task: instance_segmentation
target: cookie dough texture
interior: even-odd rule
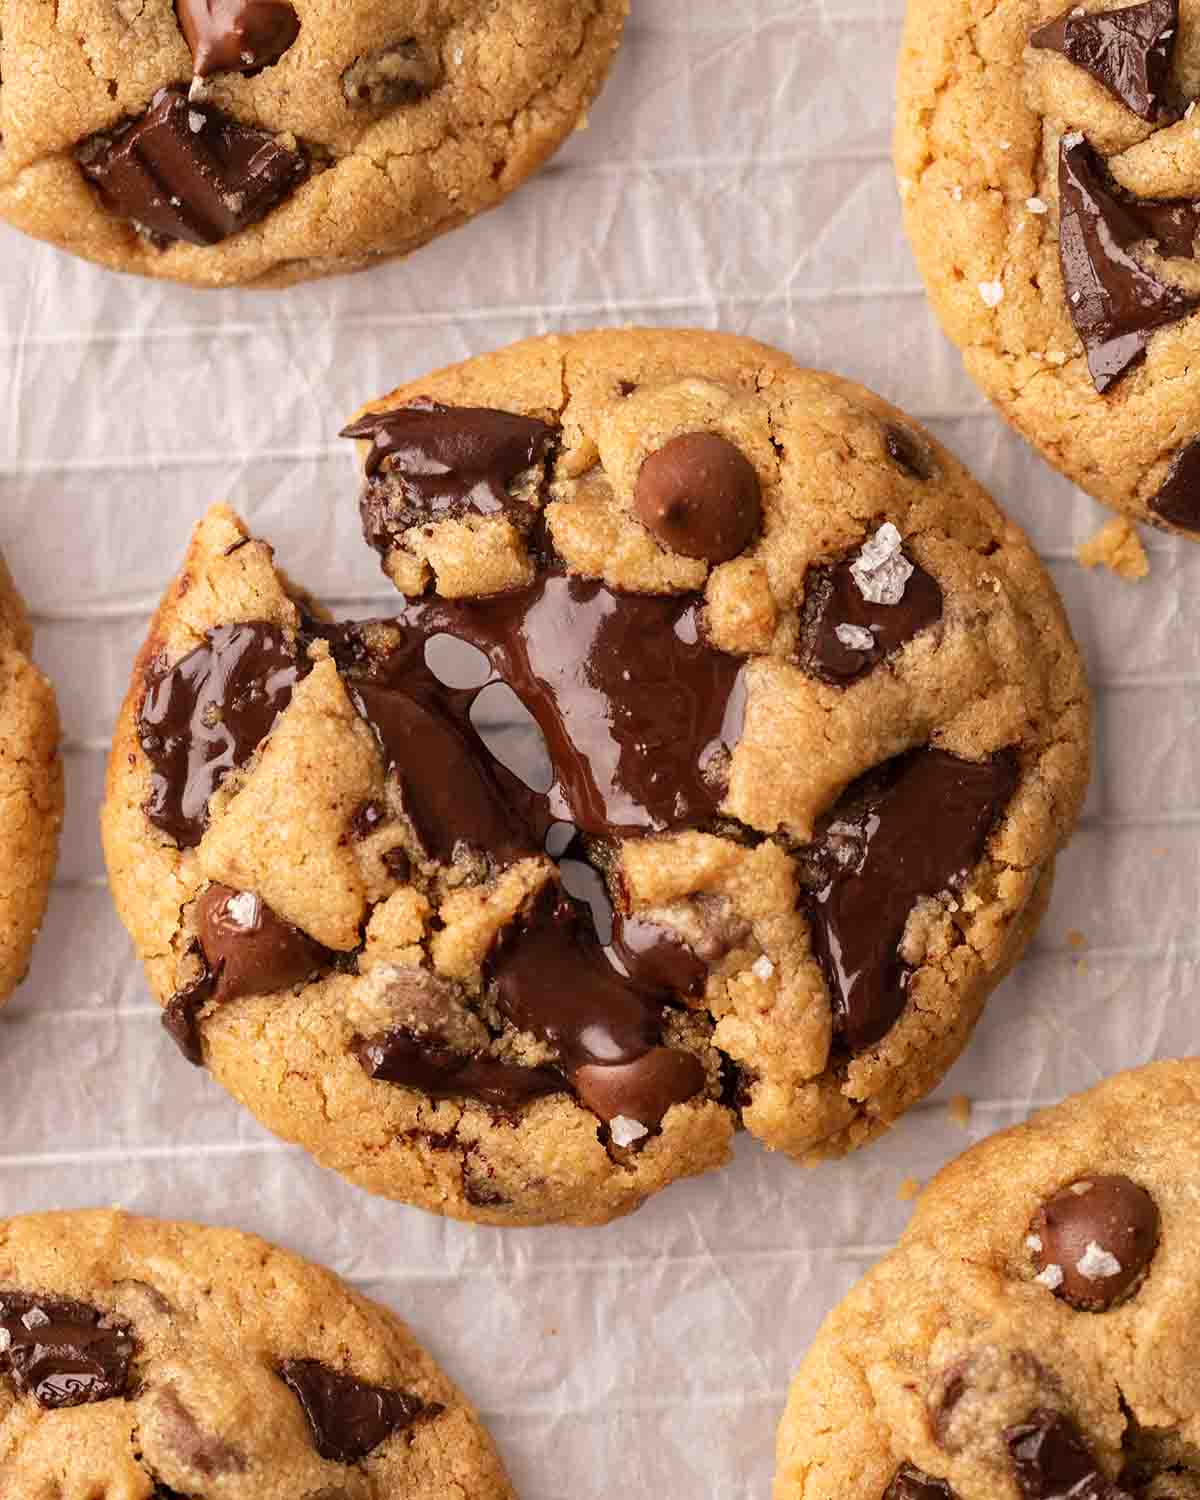
[[[0,1004],[6,1000],[25,975],[33,943],[44,915],[50,882],[54,872],[63,807],[63,772],[58,753],[58,715],[52,687],[28,658],[32,638],[24,608],[6,566],[0,556]]]
[[[0,1297],[24,1293],[35,1308],[70,1301],[102,1315],[106,1325],[133,1337],[134,1351],[122,1393],[50,1410],[15,1378],[6,1355],[0,1352],[0,1489],[19,1500],[158,1500],[162,1497],[204,1496],[206,1500],[401,1500],[416,1496],[453,1500],[512,1500],[501,1462],[472,1409],[396,1316],[354,1292],[330,1272],[250,1235],[229,1230],[132,1217],[118,1211],[37,1214],[0,1223]],[[415,1415],[354,1464],[321,1457],[303,1407],[279,1372],[288,1361],[314,1361],[338,1376],[407,1395]],[[53,1352],[42,1365],[54,1369]]]
[[[410,840],[399,876],[383,868],[378,852],[404,833],[348,841],[347,818],[366,799],[386,800],[382,757],[354,711],[323,642],[309,646],[312,667],[260,751],[220,786],[197,848],[180,849],[146,820],[152,772],[136,730],[151,675],[180,660],[216,625],[259,619],[295,634],[300,594],[230,510],[218,506],[202,521],[144,645],[116,732],[103,823],[113,894],[163,1004],[195,978],[196,900],[211,883],[257,893],[283,919],[349,958],[308,984],[204,1008],[200,1021],[206,1067],[270,1127],[364,1187],[452,1215],[498,1224],[602,1221],[628,1211],[671,1180],[723,1164],[738,1126],[804,1162],[838,1156],[873,1139],[937,1082],[964,1046],[990,992],[1021,951],[1047,902],[1055,855],[1076,819],[1089,768],[1089,702],[1079,659],[1055,592],[1026,540],[947,451],[877,396],[747,339],[648,329],[538,339],[423,378],[375,404],[387,410],[419,396],[453,407],[491,407],[552,423],[556,434],[532,534],[500,514],[446,517],[401,533],[383,565],[410,599],[434,590],[449,600],[521,587],[554,566],[618,590],[696,599],[710,644],[745,661],[746,709],[718,818],[698,827],[610,840],[596,859],[617,909],[662,928],[703,961],[698,992],[671,997],[665,1041],[699,1058],[707,1084],[627,1150],[565,1089],[506,1114],[473,1100],[438,1099],[368,1077],[350,1049],[354,1037],[438,1007],[442,1034],[528,1067],[553,1063],[545,1044],[497,1023],[487,998],[487,959],[508,923],[556,878],[551,861],[537,855],[496,868],[430,862]],[[852,1054],[839,1042],[828,979],[814,953],[801,868],[821,820],[863,773],[926,746],[975,763],[1010,756],[1014,786],[975,861],[950,889],[920,899],[884,962],[908,973],[901,1013],[879,1041]],[[908,556],[941,585],[941,617],[850,683],[827,681],[804,666],[805,591],[830,563],[853,557],[885,521],[895,524]],[[753,463],[761,485],[762,527],[741,555],[717,565],[664,550],[633,512],[633,491],[645,458],[682,433],[723,435]],[[439,985],[394,982],[396,968],[438,976]]]
[[[189,85],[194,63],[171,0],[0,0],[3,84],[0,93],[0,215],[28,233],[111,268],[203,286],[277,286],[367,267],[404,254],[498,203],[543,163],[585,117],[619,42],[628,0],[294,0],[300,34],[278,61],[249,75],[218,71],[204,80],[201,99],[221,116],[266,133],[308,161],[303,182],[259,222],[214,245],[160,244],[109,212],[80,171],[76,154],[82,144],[143,116],[160,88]]]
[[[1194,200],[1200,193],[1200,138],[1188,104],[1200,78],[1200,13],[1192,0],[1181,0],[1177,30],[1167,33],[1172,51],[1168,108],[1153,124],[1135,114],[1092,75],[1056,51],[1028,46],[1030,32],[1069,9],[1050,0],[910,0],[899,65],[895,158],[906,226],[935,313],[974,379],[1008,419],[1054,466],[1098,500],[1168,530],[1180,514],[1163,516],[1151,508],[1176,453],[1200,433],[1200,318],[1191,313],[1150,333],[1146,357],[1101,395],[1095,388],[1069,310],[1059,255],[1059,142],[1080,132],[1106,165],[1111,190],[1135,200]],[[1134,257],[1192,297],[1200,290],[1200,268],[1189,250],[1177,249],[1165,260],[1151,241],[1135,248]],[[1076,14],[1119,10],[1108,0],[1086,0]],[[1200,528],[1200,492],[1192,498],[1187,535]]]
[[[1192,1320],[1200,1314],[1195,1266],[1200,1230],[1193,1165],[1200,1142],[1200,1062],[1162,1062],[1120,1075],[974,1147],[944,1169],[925,1190],[902,1241],[827,1318],[794,1381],[779,1433],[775,1500],[877,1500],[887,1494],[955,1496],[960,1500],[1017,1500],[1068,1493],[1066,1488],[1019,1488],[1004,1435],[1039,1410],[1070,1422],[1107,1482],[1069,1492],[1112,1500],[1194,1495],[1200,1484],[1200,1393],[1192,1350]],[[1157,1214],[1148,1262],[1127,1296],[1100,1310],[1078,1309],[1052,1288],[1062,1275],[1037,1271],[1055,1244],[1039,1211],[1062,1190],[1088,1215],[1081,1238],[1103,1250],[1131,1237],[1119,1231],[1128,1221],[1087,1207],[1113,1177]],[[888,1489],[905,1463],[948,1486],[948,1490]],[[1093,1247],[1088,1268],[1097,1287],[1104,1257]]]

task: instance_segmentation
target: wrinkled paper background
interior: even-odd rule
[[[324,1261],[400,1311],[484,1411],[525,1500],[606,1500],[613,1495],[764,1497],[772,1474],[774,1432],[789,1376],[824,1313],[898,1234],[910,1211],[895,1195],[905,1176],[924,1179],[968,1141],[944,1105],[953,1092],[972,1097],[971,1139],[1122,1066],[1189,1050],[1197,956],[1200,549],[1151,534],[1152,578],[1135,586],[1078,568],[1072,551],[1107,515],[1041,464],[982,402],[929,315],[903,236],[887,153],[902,0],[635,0],[626,46],[588,129],[507,206],[396,266],[281,293],[201,293],[109,275],[0,229],[0,540],[36,617],[39,659],[57,682],[65,725],[69,807],[59,879],[30,979],[0,1019],[0,1212],[117,1203],[131,1210],[241,1225]],[[429,369],[537,332],[633,321],[722,326],[869,383],[929,425],[1026,525],[1067,601],[1098,699],[1097,774],[1083,825],[1061,863],[1054,905],[1028,957],[995,997],[974,1043],[938,1094],[868,1154],[808,1173],[744,1140],[724,1174],[670,1188],[629,1221],[595,1231],[472,1229],[366,1196],[273,1139],[167,1042],[106,892],[96,819],[111,723],[151,610],[204,506],[224,496],[277,545],[282,564],[341,612],[386,608],[392,594],[357,532],[353,451],[334,434],[359,403]]]

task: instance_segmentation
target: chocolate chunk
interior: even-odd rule
[[[341,436],[372,441],[364,469],[368,480],[361,503],[364,532],[370,545],[385,555],[409,528],[466,514],[490,515],[507,514],[528,521],[532,508],[510,495],[509,485],[519,475],[544,461],[557,430],[533,418],[485,408],[451,407],[423,398],[396,410],[369,415],[344,429]]]
[[[184,89],[173,87],[159,90],[145,114],[112,135],[94,137],[77,152],[82,172],[97,188],[105,207],[118,218],[129,220],[160,239],[204,246],[215,244],[257,222],[294,190],[307,169],[304,154],[281,146],[272,135],[246,126],[203,104],[190,102]]]
[[[1039,1408],[1023,1423],[1005,1430],[1004,1436],[1018,1487],[1024,1500],[1130,1500],[1127,1494],[1105,1476],[1073,1423],[1061,1413]]]
[[[209,800],[226,776],[246,763],[287,706],[302,669],[282,630],[265,621],[223,626],[208,632],[206,641],[171,668],[148,677],[146,695],[138,715],[139,741],[152,766],[151,791],[144,809],[149,820],[183,848],[196,847],[204,834]]]
[[[1200,302],[1197,296],[1167,282],[1133,258],[1130,247],[1153,236],[1155,231],[1140,220],[1135,210],[1119,199],[1108,187],[1102,165],[1081,134],[1064,136],[1060,143],[1060,260],[1070,316],[1085,348],[1093,384],[1101,394],[1143,357],[1152,331],[1187,316]]]
[[[898,758],[852,785],[817,827],[814,843],[796,852],[808,892],[802,899],[811,924],[814,949],[829,983],[836,1033],[852,1054],[875,1045],[889,1031],[905,1007],[909,974],[899,950],[909,915],[920,898],[959,888],[983,855],[989,835],[1014,792],[1020,774],[1014,756],[1005,752],[980,765],[931,749],[923,749]]]
[[[896,1473],[884,1494],[883,1500],[956,1500],[954,1492],[944,1480],[931,1477],[906,1462]]]
[[[323,950],[299,929],[280,919],[257,895],[213,883],[199,898],[194,912],[199,943],[215,981],[210,998],[219,1003],[250,995],[264,995],[282,990],[310,977],[321,965]]]
[[[937,581],[916,563],[897,604],[874,603],[866,599],[854,578],[852,558],[833,565],[808,569],[799,656],[806,669],[835,685],[844,685],[867,674],[882,660],[942,618],[943,595]],[[868,634],[873,644],[865,645]]]
[[[204,1056],[199,1021],[200,1012],[212,998],[216,982],[215,977],[205,963],[200,973],[180,989],[169,1001],[163,1012],[162,1024],[185,1058],[195,1066],[204,1066]]]
[[[1200,533],[1200,437],[1194,438],[1178,450],[1173,457],[1162,485],[1150,503],[1151,511],[1165,521],[1186,530]]]
[[[300,25],[294,8],[283,0],[176,0],[178,21],[193,55],[195,76],[202,77],[224,70],[249,72],[276,62],[291,46],[299,35]]]
[[[213,1433],[205,1430],[173,1389],[166,1387],[153,1392],[152,1399],[163,1441],[180,1464],[207,1479],[226,1474],[243,1473],[248,1469],[248,1461],[242,1450]]]
[[[0,1293],[0,1326],[7,1340],[0,1358],[0,1368],[8,1372],[20,1393],[33,1396],[42,1408],[52,1410],[118,1398],[125,1393],[136,1344],[131,1332],[94,1308],[75,1301],[39,1298],[25,1293]]]
[[[1145,200],[1127,196],[1123,201],[1145,229],[1146,237],[1156,241],[1158,252],[1166,257],[1195,259],[1197,238],[1200,234],[1200,201],[1184,199],[1170,200]]]
[[[1165,118],[1169,74],[1179,27],[1178,0],[1146,0],[1142,3],[1111,10],[1083,13],[1077,5],[1032,32],[1030,40],[1032,47],[1057,51],[1078,67],[1083,68],[1138,117],[1153,124]]]
[[[311,1359],[288,1359],[279,1365],[279,1374],[300,1401],[312,1431],[316,1450],[323,1459],[348,1464],[359,1462],[391,1436],[410,1427],[420,1417],[432,1417],[444,1410],[439,1404],[426,1404],[413,1394],[369,1384]]]
[[[696,432],[677,436],[647,458],[640,469],[632,502],[640,520],[666,548],[683,555],[719,564],[735,557],[751,542],[761,523],[761,488],[756,469],[734,444],[714,432]]]
[[[537,895],[530,909],[502,932],[487,967],[500,1013],[520,1030],[529,1032],[553,1048],[565,1075],[587,1105],[607,1121],[622,1114],[650,1128],[657,1127],[670,1105],[695,1097],[705,1086],[706,1074],[698,1057],[661,1046],[664,995],[646,990],[619,975],[606,960],[588,924],[557,890],[550,886]]]
[[[430,94],[440,81],[440,66],[434,55],[421,49],[414,40],[409,39],[357,59],[341,76],[344,99],[353,107],[383,110],[417,102]]]
[[[1143,1188],[1123,1175],[1103,1174],[1081,1178],[1060,1190],[1040,1206],[1029,1227],[1029,1243],[1038,1272],[1057,1295],[1075,1308],[1102,1312],[1123,1300],[1138,1287],[1156,1251],[1159,1234],[1159,1215],[1155,1202]]]
[[[661,924],[640,916],[624,916],[614,912],[612,939],[612,947],[626,972],[634,981],[652,989],[671,991],[683,996],[698,997],[703,995],[708,977],[708,965],[699,958],[681,934]]]
[[[891,424],[885,428],[884,435],[885,448],[890,458],[911,477],[924,481],[933,477],[933,467],[930,456],[922,442],[908,429]]]
[[[550,1069],[522,1066],[461,1054],[437,1045],[436,1039],[397,1028],[370,1038],[355,1038],[350,1047],[366,1073],[374,1079],[419,1090],[433,1099],[472,1098],[501,1109],[514,1111],[536,1098],[564,1090],[564,1078]]]

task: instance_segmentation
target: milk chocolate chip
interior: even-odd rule
[[[954,1492],[944,1480],[931,1477],[906,1462],[896,1473],[884,1494],[883,1500],[956,1500]]]
[[[279,1374],[300,1401],[309,1423],[318,1454],[327,1460],[347,1464],[358,1463],[391,1436],[410,1427],[418,1417],[435,1417],[444,1409],[436,1403],[427,1405],[413,1394],[369,1384],[311,1359],[288,1359],[279,1365]]]
[[[1042,1204],[1030,1224],[1027,1242],[1038,1270],[1038,1279],[1075,1308],[1102,1312],[1123,1300],[1138,1287],[1156,1251],[1159,1234],[1159,1215],[1155,1202],[1144,1189],[1124,1175],[1097,1174],[1073,1181]]]
[[[814,843],[796,853],[808,894],[802,898],[810,920],[815,951],[825,973],[833,1005],[835,1032],[851,1053],[859,1053],[881,1040],[900,1016],[906,1003],[909,974],[899,950],[908,918],[919,899],[959,888],[983,855],[990,833],[1017,785],[1018,771],[1014,757],[1004,753],[978,765],[936,750],[926,749],[908,753],[858,781],[819,823]]]
[[[809,568],[805,584],[805,605],[801,628],[800,659],[809,671],[831,683],[845,685],[869,673],[879,662],[941,619],[944,597],[935,579],[914,562],[901,599],[896,604],[876,603],[866,598],[854,578],[852,559],[832,565]]]
[[[125,1393],[136,1344],[130,1331],[90,1306],[69,1300],[44,1299],[21,1293],[0,1293],[0,1328],[4,1336],[0,1362],[22,1394],[32,1395],[43,1409],[52,1410],[118,1398]]]
[[[1093,383],[1101,394],[1143,357],[1152,331],[1189,315],[1200,299],[1165,280],[1132,257],[1131,246],[1155,236],[1155,230],[1138,218],[1136,208],[1120,200],[1108,186],[1101,163],[1081,134],[1064,136],[1060,142],[1059,180],[1060,196],[1060,260],[1070,316],[1084,346]]]
[[[78,159],[83,174],[94,184],[107,210],[165,241],[185,241],[199,246],[214,245],[259,220],[294,190],[306,170],[306,156],[279,144],[272,135],[246,126],[208,106],[190,101],[184,89],[172,87],[158,91],[146,113],[114,134],[94,137],[79,148]]]
[[[1004,1438],[1011,1460],[1014,1477],[1024,1500],[1131,1500],[1128,1495],[1105,1476],[1072,1421],[1060,1413],[1046,1409],[1037,1409],[1025,1422],[1004,1431]]]
[[[1141,3],[1110,10],[1085,13],[1076,5],[1032,32],[1030,42],[1033,47],[1058,51],[1072,63],[1088,72],[1139,118],[1154,124],[1165,116],[1168,79],[1179,26],[1178,0],[1145,0]]]
[[[761,488],[756,470],[742,452],[727,439],[713,432],[696,432],[676,437],[645,459],[635,486],[633,500],[636,515],[664,546],[677,553],[717,564],[733,559],[749,544],[761,524]]]
[[[302,670],[293,647],[278,627],[262,621],[217,627],[207,633],[206,641],[172,667],[148,676],[146,696],[137,716],[140,745],[152,764],[151,791],[144,809],[149,820],[183,848],[196,847],[204,834],[209,800],[226,776],[246,763],[287,706]]]
[[[323,950],[299,929],[280,919],[256,894],[216,884],[209,886],[196,902],[195,917],[198,940],[215,981],[209,998],[219,1003],[250,995],[265,995],[287,988],[309,977],[320,967]]]
[[[178,21],[193,55],[194,73],[198,78],[226,70],[248,72],[276,62],[298,37],[300,26],[294,7],[283,0],[176,0]]]
[[[1150,510],[1169,523],[1200,534],[1200,438],[1194,438],[1175,453],[1163,484],[1150,503]]]

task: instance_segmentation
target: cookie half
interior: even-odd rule
[[[993,1500],[1190,1500],[1200,1493],[1200,1400],[1188,1330],[1200,1307],[1194,1264],[1200,1224],[1191,1166],[1200,1143],[1200,1061],[1165,1062],[1126,1072],[972,1148],[943,1170],[926,1189],[900,1243],[828,1317],[794,1381],[779,1435],[775,1500]]]
[[[1116,6],[1101,0],[1065,7],[1049,0],[910,0],[899,69],[895,153],[905,220],[934,310],[973,377],[1015,427],[1057,468],[1096,498],[1143,521],[1193,537],[1200,535],[1200,273],[1200,137],[1194,112],[1200,77],[1200,41],[1195,0],[1151,0]]]
[[[63,808],[63,771],[58,748],[59,728],[54,689],[29,659],[32,637],[25,611],[3,559],[0,555],[0,1004],[7,1000],[26,973],[33,944],[43,918],[56,861]]]
[[[30,234],[113,269],[204,286],[277,286],[363,268],[400,256],[495,205],[537,169],[584,119],[618,46],[629,0],[446,0],[431,6],[396,0],[85,0],[66,8],[0,0],[4,56],[0,109],[0,216]]]
[[[5,1493],[28,1500],[85,1500],[120,1495],[125,1500],[181,1500],[187,1496],[220,1496],[230,1500],[404,1500],[408,1497],[512,1500],[501,1461],[470,1406],[395,1315],[352,1291],[332,1273],[255,1237],[230,1230],[128,1216],[113,1210],[30,1215],[0,1223],[0,1423]]]
[[[723,1163],[738,1126],[803,1161],[839,1155],[879,1134],[943,1075],[1038,920],[1087,781],[1089,708],[1080,662],[1054,590],[1025,539],[944,449],[875,396],[752,342],[711,334],[643,330],[534,340],[399,389],[349,427],[364,445],[363,523],[404,598],[391,621],[331,625],[226,508],[209,513],[151,628],[116,734],[103,824],[113,892],[177,1040],[269,1126],[371,1190],[486,1223],[604,1222],[675,1179]]]

